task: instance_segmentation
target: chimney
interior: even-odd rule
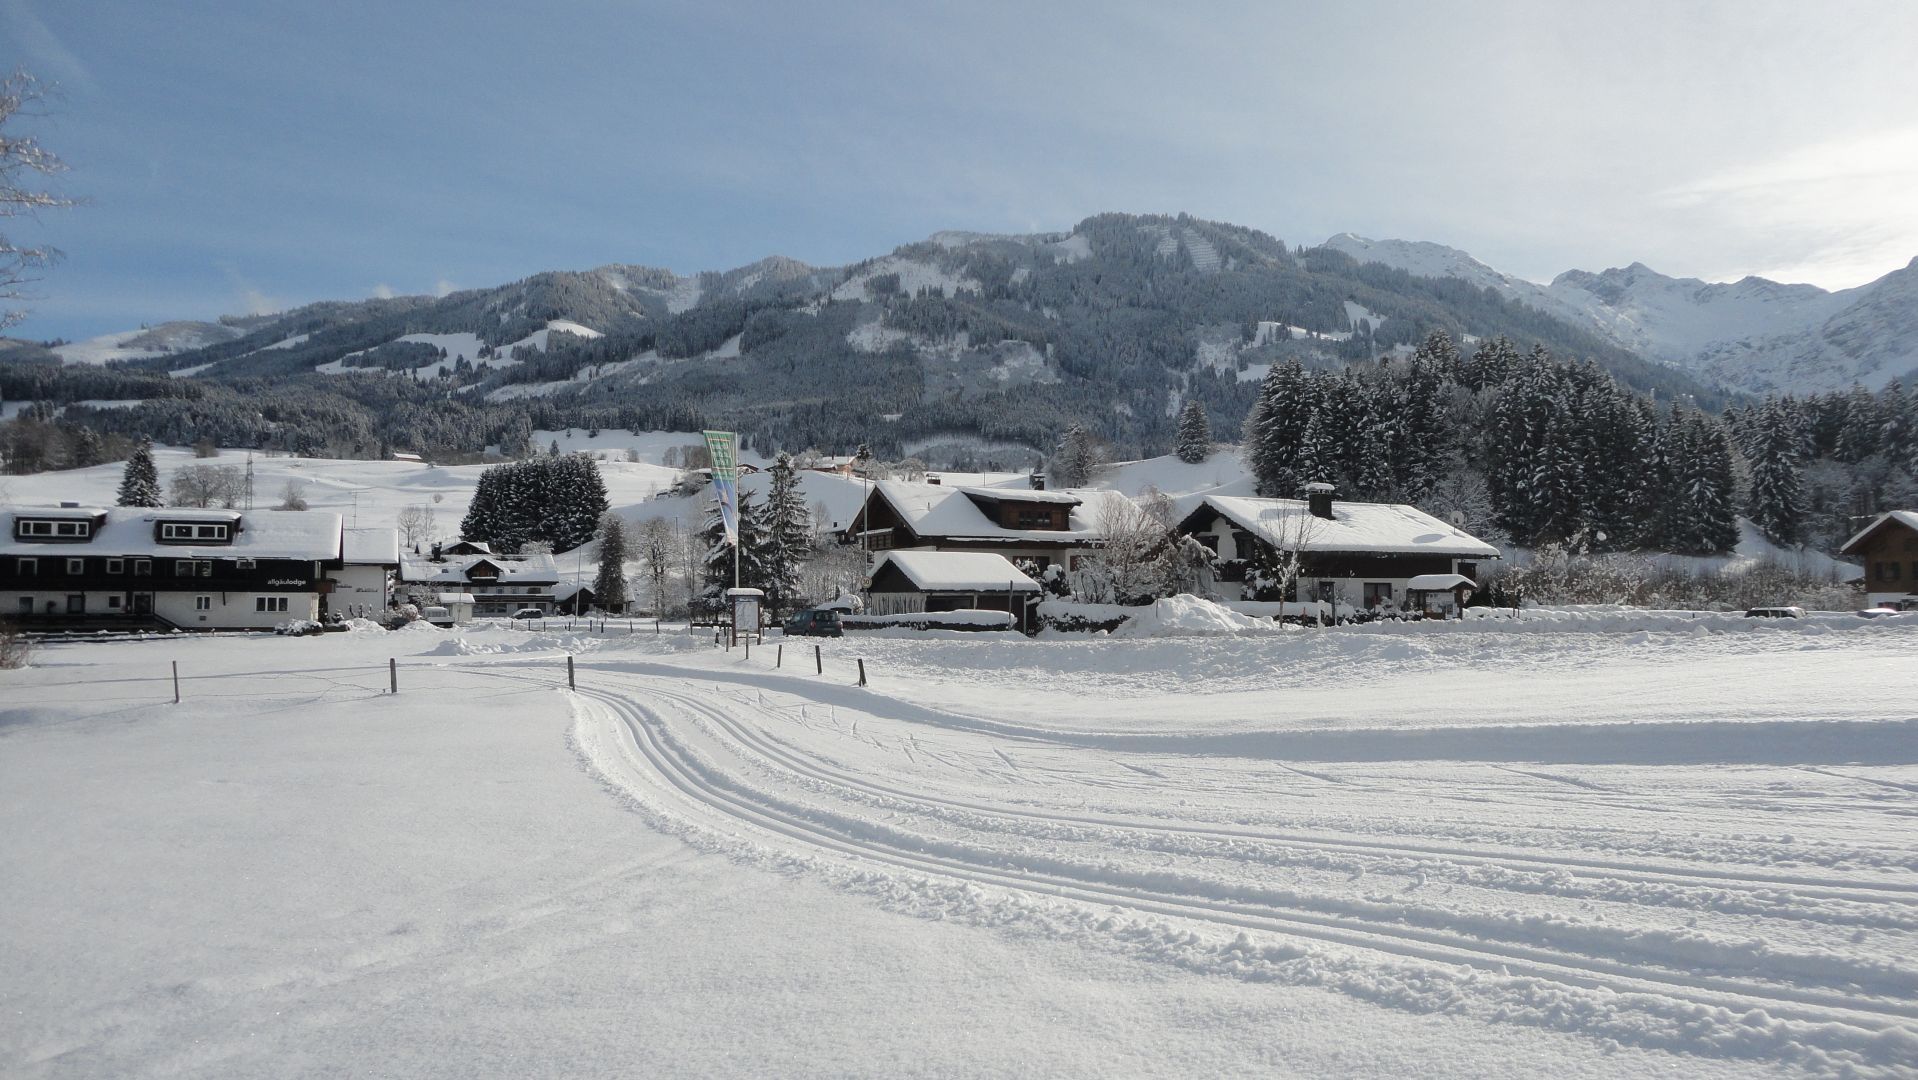
[[[1046,478],[1044,473],[1036,471],[1029,474],[1029,486],[1031,490],[1042,491],[1046,490]]]
[[[928,474],[925,478],[925,483],[932,485],[940,485],[942,481],[940,476]]]
[[[1336,490],[1332,484],[1321,482],[1306,484],[1304,488],[1311,515],[1328,520],[1334,519],[1333,506]]]

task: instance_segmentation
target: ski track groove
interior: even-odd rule
[[[651,710],[617,694],[591,690],[583,695],[604,704],[619,718],[650,765],[685,796],[718,811],[806,844],[944,877],[1147,911],[1157,914],[1317,939],[1401,957],[1512,973],[1516,969],[1551,981],[1618,991],[1622,982],[1639,991],[1701,1004],[1742,1010],[1758,1007],[1773,1015],[1877,1029],[1918,1017],[1918,1006],[1892,1001],[1862,1002],[1842,995],[1776,984],[1754,984],[1727,977],[1662,972],[1596,957],[1561,953],[1537,946],[1481,940],[1447,932],[1367,922],[1361,918],[1284,911],[1253,904],[1155,892],[1145,888],[1075,878],[1046,871],[1008,870],[938,854],[897,850],[882,841],[843,835],[831,826],[776,804],[772,796],[757,800],[684,761],[651,726],[665,722]],[[744,724],[698,700],[662,694],[777,763],[788,757],[741,732]],[[879,793],[913,802],[923,797],[871,785]],[[849,780],[828,773],[814,778],[843,787]],[[968,807],[1002,815],[1022,816],[1005,808]],[[805,775],[812,767],[784,761],[784,767]],[[1025,816],[1056,822],[1063,815],[1032,813]],[[1087,822],[1112,827],[1113,821]]]

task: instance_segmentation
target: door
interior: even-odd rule
[[[153,595],[149,593],[134,593],[132,597],[132,613],[138,615],[150,615],[153,610]]]
[[[86,598],[84,594],[69,594],[66,598],[66,609],[68,614],[84,614],[86,610]]]
[[[28,596],[23,596],[18,599],[18,614],[25,616],[29,616],[33,614],[34,606],[34,601],[32,597]]]

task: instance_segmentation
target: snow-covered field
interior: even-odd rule
[[[1145,639],[882,633],[823,642],[819,675],[808,640],[728,652],[690,635],[489,628],[62,644],[0,680],[0,1073],[8,1076],[647,1075],[1913,1076],[1918,1052],[1918,625],[1826,619],[1779,627],[1712,617],[1585,614],[1520,621]],[[185,701],[173,706],[167,664],[179,661]],[[400,695],[385,695],[387,658],[399,658]]]

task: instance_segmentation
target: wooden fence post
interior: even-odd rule
[[[776,645],[776,654],[775,667],[778,668],[782,666],[783,662],[783,642]]]
[[[858,669],[858,686],[866,686],[867,682],[863,658],[857,659]]]
[[[178,667],[177,661],[172,661],[172,677],[174,694],[173,703],[178,705],[181,700]]]
[[[570,653],[567,657],[567,673],[569,689],[576,689],[574,661],[573,657]]]
[[[397,667],[396,658],[389,658],[389,672],[390,692],[395,695],[398,693],[397,680]]]
[[[815,652],[816,674],[823,674],[823,662],[821,650],[821,646],[815,643]]]

